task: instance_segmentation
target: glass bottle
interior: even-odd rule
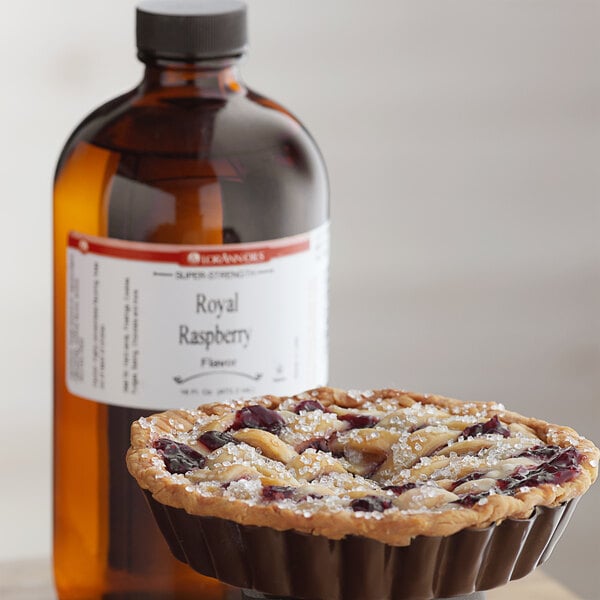
[[[55,449],[54,544],[55,576],[59,600],[134,599],[223,599],[232,597],[223,584],[200,576],[171,556],[133,479],[127,473],[124,460],[132,420],[165,408],[195,405],[233,395],[292,392],[324,384],[327,376],[326,336],[328,187],[324,165],[315,143],[299,121],[278,104],[246,88],[237,68],[246,45],[246,6],[238,0],[204,1],[144,2],[137,10],[138,51],[146,70],[139,86],[102,106],[86,118],[71,135],[59,159],[54,188]],[[191,333],[212,332],[211,345],[193,344]]]

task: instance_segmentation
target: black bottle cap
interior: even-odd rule
[[[140,57],[151,57],[178,60],[197,60],[235,56],[241,55],[245,50],[247,43],[246,3],[241,0],[145,0],[138,5],[136,13],[136,29],[137,45]]]

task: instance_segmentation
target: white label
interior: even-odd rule
[[[68,240],[67,319],[67,359],[66,378],[69,391],[77,396],[113,405],[153,409],[195,406],[202,403],[264,394],[287,395],[327,383],[328,225],[323,226],[307,234],[261,243],[200,246],[167,245],[131,242],[71,233]]]

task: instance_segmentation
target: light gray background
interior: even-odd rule
[[[250,0],[251,52],[243,70],[248,83],[296,112],[316,137],[328,162],[332,188],[331,382],[337,386],[364,388],[392,385],[466,398],[504,402],[519,411],[569,425],[600,442],[600,237],[600,0],[563,0]],[[51,410],[50,373],[50,260],[51,178],[60,147],[76,123],[95,106],[134,85],[142,72],[133,50],[133,1],[55,1],[3,5],[0,168],[2,172],[0,257],[3,276],[0,347],[4,395],[0,411],[0,560],[37,556],[50,553]],[[584,499],[547,569],[587,599],[598,598],[597,540],[600,533],[599,486]]]

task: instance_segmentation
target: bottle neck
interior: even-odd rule
[[[233,57],[205,60],[194,62],[187,62],[144,57],[139,57],[145,65],[145,73],[141,86],[143,91],[147,93],[162,90],[176,90],[188,91],[197,96],[222,97],[233,94],[244,93],[246,89],[241,77],[239,70],[240,57]]]

